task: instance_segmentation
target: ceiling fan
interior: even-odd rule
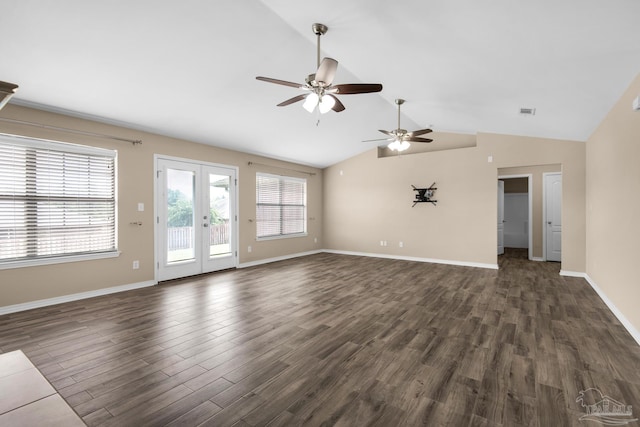
[[[345,107],[335,95],[345,95],[378,92],[382,90],[382,84],[341,84],[333,85],[333,80],[338,64],[337,60],[327,57],[323,58],[320,62],[320,37],[327,32],[328,27],[322,24],[314,23],[312,29],[317,38],[317,71],[306,78],[304,84],[297,83],[260,76],[256,77],[257,80],[298,88],[306,92],[277,104],[277,106],[286,106],[305,99],[303,106],[308,112],[313,112],[317,105],[319,112],[323,114],[331,110],[338,112],[344,111]]]
[[[429,143],[433,141],[432,139],[417,137],[420,135],[431,133],[432,129],[423,129],[410,132],[400,127],[400,106],[406,101],[402,99],[396,99],[395,102],[398,107],[398,128],[392,131],[380,130],[378,131],[390,137],[390,138],[377,139],[367,140],[362,142],[385,141],[390,141],[387,147],[392,150],[399,151],[397,152],[403,151],[409,148],[411,142]]]

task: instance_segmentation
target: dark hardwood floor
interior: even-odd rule
[[[261,426],[304,425],[381,426],[573,426],[598,425],[578,419],[586,412],[577,400],[580,391],[592,388],[633,407],[636,418],[640,413],[640,348],[584,280],[559,276],[559,263],[530,262],[513,251],[499,259],[500,271],[394,260],[322,254],[240,270],[232,270],[165,283],[158,286],[23,312],[0,317],[0,352],[22,349],[88,426]]]

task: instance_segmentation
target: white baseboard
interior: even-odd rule
[[[589,275],[585,273],[583,276],[590,285],[603,301],[634,339],[640,346],[640,333],[623,314],[592,279],[591,279]]]
[[[533,261],[540,262],[544,262],[544,259],[541,257],[532,257],[531,260]]]
[[[292,254],[276,257],[259,260],[242,263],[238,264],[237,268],[244,268],[256,266],[270,263],[280,261],[311,255],[317,254],[323,252],[322,250],[313,250],[315,251],[310,251]]]
[[[136,283],[101,289],[46,299],[33,301],[25,303],[12,305],[8,306],[0,307],[0,315],[2,315],[39,308],[73,301],[95,297],[120,292],[147,287],[158,284],[154,281],[145,281]]]
[[[458,261],[437,259],[394,255],[359,252],[335,250],[328,250],[326,249],[322,252],[329,253],[347,255],[371,257],[379,258],[392,259],[421,262],[452,265],[459,266],[492,269],[498,269],[498,265],[496,264],[481,263]]]
[[[562,276],[571,277],[578,277],[587,279],[586,278],[586,273],[582,272],[577,272],[564,270],[560,270],[560,273],[558,273]]]
[[[587,282],[611,311],[627,330],[638,344],[640,345],[640,333],[613,303],[587,273],[568,271],[561,270],[560,273],[561,276],[584,278]]]

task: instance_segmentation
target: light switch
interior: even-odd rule
[[[142,212],[143,210],[144,212],[144,203],[138,203],[138,211]]]

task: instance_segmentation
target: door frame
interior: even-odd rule
[[[547,220],[547,198],[546,181],[546,177],[550,175],[560,175],[562,178],[562,171],[558,172],[542,172],[542,205],[543,213],[542,217],[543,237],[543,261],[547,262]],[[561,206],[561,216],[563,209]]]
[[[528,199],[528,259],[533,261],[533,238],[532,234],[533,228],[532,222],[533,188],[533,174],[514,174],[510,175],[498,175],[498,180],[504,179],[521,178],[527,178],[528,186],[528,193],[527,191]],[[496,232],[497,235],[497,229]]]
[[[238,224],[239,208],[239,166],[229,165],[173,156],[159,154],[155,153],[153,157],[154,161],[153,172],[154,189],[153,193],[154,233],[154,279],[155,283],[159,282],[158,278],[160,257],[161,257],[159,243],[161,240],[160,234],[161,228],[159,224],[158,199],[159,192],[158,167],[158,160],[165,160],[182,162],[202,166],[231,169],[235,171],[235,200],[233,206],[235,218],[233,218],[232,225],[233,229],[232,236],[234,248],[233,254],[234,262],[233,268],[237,268],[239,264],[238,247],[239,249],[239,228]]]

